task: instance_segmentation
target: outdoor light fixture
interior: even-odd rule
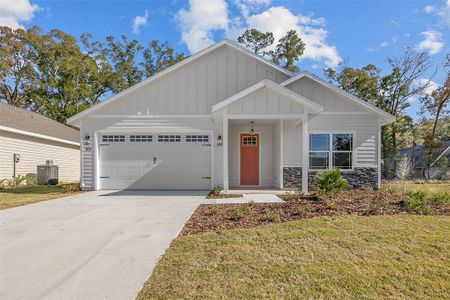
[[[90,140],[91,139],[90,135],[86,135],[84,138],[84,140]]]
[[[221,135],[219,134],[217,138],[217,146],[222,146],[223,144],[223,140]]]
[[[254,134],[255,136],[254,125],[254,121],[251,121],[251,129],[249,134],[253,136]]]

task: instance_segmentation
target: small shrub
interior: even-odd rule
[[[369,199],[369,204],[367,209],[366,214],[370,215],[375,214],[381,210],[381,209],[386,207],[388,203],[385,197],[384,196],[382,191],[379,191],[375,193],[371,199]]]
[[[374,190],[372,185],[371,184],[367,184],[367,183],[363,185],[362,188],[364,191],[368,192],[372,192]]]
[[[231,217],[231,220],[236,221],[238,221],[244,218],[248,213],[248,207],[245,205],[241,205],[235,208]]]
[[[209,208],[209,215],[216,215],[219,211],[219,205],[215,204]]]
[[[286,193],[283,197],[283,199],[287,202],[294,202],[298,200],[299,200],[300,196],[300,195],[301,194],[293,192],[295,193]]]
[[[314,179],[315,187],[320,193],[328,195],[336,195],[340,193],[348,188],[348,181],[343,178],[340,169],[334,169],[329,171],[323,171],[316,174]]]
[[[336,204],[332,199],[326,198],[324,200],[325,207],[328,209],[334,209],[336,208]]]
[[[405,200],[406,207],[411,210],[412,210],[426,214],[430,214],[432,213],[432,209],[431,208],[428,204],[425,198],[425,193],[421,191],[415,191],[417,192],[410,193],[408,197]]]
[[[443,191],[441,192],[437,192],[432,195],[430,199],[433,203],[440,204],[450,204],[450,193]]]
[[[403,155],[397,163],[395,171],[395,175],[398,179],[403,181],[407,179],[411,176],[412,173],[414,168],[413,163],[410,157],[406,155]]]
[[[220,186],[216,186],[213,190],[212,193],[213,195],[218,196],[220,195],[221,190],[222,190]]]
[[[63,183],[65,184],[60,184],[60,185],[63,189],[65,193],[72,193],[78,191],[80,191],[80,184],[78,183]]]
[[[9,182],[9,186],[12,187],[18,187],[22,185],[26,182],[26,177],[22,175],[17,175],[19,176],[12,177],[12,178]]]
[[[9,186],[9,180],[7,179],[4,179],[0,180],[0,190],[3,189],[4,189]]]
[[[33,186],[37,184],[36,176],[32,174],[27,174],[25,177],[25,182],[27,186]]]
[[[292,214],[295,216],[299,216],[301,217],[305,215],[306,213],[305,209],[302,207],[300,207],[296,209]]]
[[[268,222],[278,222],[280,221],[280,217],[279,214],[276,213],[269,209],[266,209],[264,213],[264,220]]]

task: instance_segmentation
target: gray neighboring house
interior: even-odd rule
[[[405,155],[411,158],[412,162],[414,166],[413,179],[420,179],[425,178],[425,162],[422,154],[425,149],[424,145],[417,145],[412,147],[406,148],[400,150],[400,155],[403,156]],[[443,145],[443,150],[440,154],[435,161],[436,162],[446,156],[448,162],[450,162],[450,140],[446,140]],[[431,176],[441,177],[446,173],[448,177],[449,168],[444,168],[437,166],[433,167],[432,165],[431,172]]]
[[[18,163],[16,163],[16,175],[36,174],[37,166],[46,163],[46,160],[52,160],[54,164],[59,166],[59,182],[78,182],[80,178],[80,158],[79,131],[62,124],[36,113],[32,112],[6,104],[0,103],[0,180],[13,177],[14,161],[14,154],[19,154],[20,158]]]

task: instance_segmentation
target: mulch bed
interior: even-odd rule
[[[210,192],[207,196],[206,198],[209,199],[219,199],[236,198],[240,198],[244,195],[240,194],[215,194],[212,192]]]
[[[279,196],[288,201],[281,203],[264,203],[200,205],[183,228],[180,234],[185,235],[199,234],[209,232],[218,232],[231,229],[252,227],[271,223],[286,222],[321,216],[358,215],[362,216],[373,215],[416,214],[421,214],[421,212],[411,210],[404,206],[402,196],[384,191],[374,191],[354,190],[340,195],[333,200],[321,200],[316,196],[301,197],[300,195],[294,196],[291,195]],[[434,215],[443,215],[450,216],[450,205],[446,204],[438,204],[430,203]],[[236,215],[236,210],[244,210],[245,212],[243,217],[237,220],[234,216]]]

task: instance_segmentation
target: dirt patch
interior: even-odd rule
[[[320,216],[359,215],[421,214],[421,212],[411,210],[404,206],[402,196],[384,191],[375,191],[353,190],[342,194],[334,199],[326,200],[320,199],[316,196],[302,197],[298,195],[293,195],[279,196],[287,201],[280,203],[264,203],[200,205],[191,217],[181,232],[181,235],[185,235],[198,234],[208,232],[218,232],[230,229],[252,227],[272,223],[284,222],[298,220]],[[436,204],[430,203],[434,215],[445,215],[450,216],[450,205],[446,204]]]

